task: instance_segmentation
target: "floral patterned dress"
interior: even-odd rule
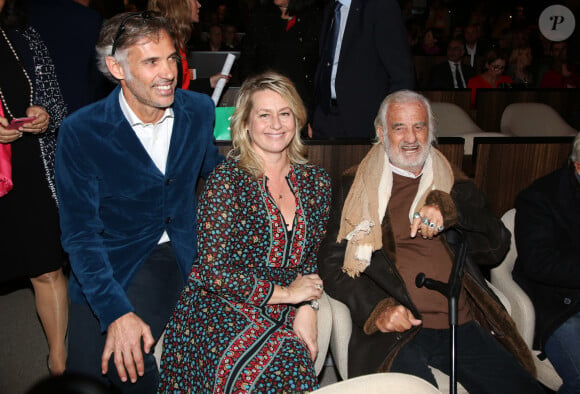
[[[287,231],[283,218],[267,188],[267,177],[255,181],[231,159],[217,166],[209,179],[200,201],[198,216],[199,260],[193,269],[166,331],[161,367],[161,380],[159,392],[228,393],[269,392],[302,392],[314,390],[319,386],[307,346],[294,332],[292,327],[296,309],[291,305],[266,305],[276,285],[288,286],[300,274],[317,273],[317,251],[324,235],[330,207],[330,179],[324,169],[311,165],[294,164],[286,178],[296,200],[296,210],[292,231]]]

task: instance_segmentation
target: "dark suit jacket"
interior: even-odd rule
[[[451,67],[448,61],[432,66],[430,77],[429,86],[430,89],[454,89],[453,78]],[[457,76],[459,88],[466,88],[469,79],[476,75],[475,71],[469,64],[461,64],[461,68],[465,83],[465,87],[461,87],[461,82],[459,74]]]
[[[580,310],[580,284],[578,280],[580,276],[580,244],[578,240],[578,231],[580,227],[580,186],[575,175],[575,169],[566,166],[536,181],[528,188],[521,192],[516,200],[515,237],[518,254],[513,273],[514,278],[532,299],[536,313],[536,320],[534,344],[535,348],[542,349],[546,341],[555,329]]]
[[[54,63],[57,76],[68,111],[70,113],[103,97],[105,79],[96,66],[96,57],[95,48],[103,20],[99,13],[72,0],[26,0],[29,24],[37,30],[46,44]]]
[[[399,5],[396,0],[352,0],[342,43],[335,85],[336,89],[340,122],[343,130],[330,130],[323,124],[313,124],[315,138],[367,138],[375,136],[373,122],[381,102],[389,93],[397,90],[414,88],[414,68]],[[319,109],[324,105],[323,100],[329,99],[329,86],[321,86],[322,68],[326,66],[322,60],[318,66],[316,77],[315,107]],[[325,10],[321,33],[320,46],[321,60],[328,41],[334,3],[330,1]]]
[[[104,331],[113,320],[134,309],[126,297],[126,290],[136,272],[155,247],[164,231],[168,233],[185,283],[197,252],[195,227],[197,202],[195,192],[199,177],[206,177],[221,159],[214,142],[213,133],[214,107],[210,97],[193,92],[176,89],[174,105],[174,123],[165,175],[158,169],[144,148],[122,112],[119,102],[120,88],[116,88],[107,98],[79,110],[64,120],[59,133],[56,157],[56,178],[60,209],[63,245],[69,256],[73,274],[70,279],[70,297],[73,302],[90,305]]]

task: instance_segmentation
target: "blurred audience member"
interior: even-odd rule
[[[481,36],[480,27],[476,25],[467,25],[464,30],[464,35],[466,51],[467,56],[469,65],[473,67],[477,72],[482,72],[482,60],[483,56],[489,48],[489,44]]]
[[[55,70],[69,114],[80,108],[97,100],[105,95],[105,79],[97,69],[95,48],[102,22],[102,18],[98,12],[71,0],[27,0],[29,24],[38,31],[48,48],[55,65]]]
[[[312,104],[314,92],[314,78],[318,57],[321,16],[321,11],[314,0],[274,0],[262,6],[255,9],[250,18],[249,25],[242,43],[241,57],[239,63],[241,78],[245,78],[268,70],[272,70],[291,78],[307,108]]]
[[[513,85],[516,87],[523,87],[525,88],[534,86],[534,76],[531,69],[533,56],[530,46],[526,47],[514,48],[510,55],[509,62],[509,66],[506,74],[513,80]]]
[[[415,50],[414,55],[442,55],[442,50],[440,44],[441,36],[439,30],[431,28],[424,31],[421,41],[421,44],[417,46]]]
[[[557,393],[580,393],[580,291],[580,244],[578,240],[578,230],[580,226],[580,133],[574,140],[572,153],[568,165],[541,178],[521,193],[516,200],[515,237],[518,253],[513,273],[514,278],[531,298],[536,313],[534,347],[543,351],[563,380],[563,385]]]
[[[494,88],[511,87],[513,80],[508,76],[503,74],[506,67],[506,57],[503,52],[499,52],[491,48],[484,57],[484,72],[475,76],[469,80],[467,87],[472,89],[471,100],[471,107],[475,108],[476,93],[477,89],[486,88]]]
[[[7,165],[0,174],[0,242],[2,273],[1,282],[23,277],[29,277],[34,289],[36,308],[47,339],[49,348],[48,367],[52,374],[64,373],[66,359],[65,336],[67,329],[68,301],[66,279],[62,270],[64,256],[59,239],[60,235],[54,176],[54,157],[56,145],[56,133],[66,113],[66,108],[58,84],[54,66],[48,50],[36,31],[24,23],[24,11],[19,0],[0,0],[0,164]],[[16,118],[27,118],[18,126],[9,126]]]
[[[450,9],[444,4],[442,0],[434,0],[429,9],[429,12],[425,26],[428,29],[432,28],[440,32],[441,37],[445,39],[449,37],[450,33],[450,28],[451,18]]]
[[[211,25],[209,29],[208,40],[199,50],[206,51],[226,51],[227,49],[223,43],[223,39],[222,28],[218,25]]]
[[[429,88],[434,89],[461,89],[467,87],[467,82],[476,74],[473,68],[468,64],[463,64],[462,62],[465,51],[465,46],[462,38],[453,38],[449,43],[447,49],[447,61],[436,65],[432,67],[429,84]]]
[[[190,38],[192,30],[192,24],[200,22],[199,13],[201,6],[198,0],[149,0],[147,9],[161,13],[169,22],[177,41],[178,49],[181,59],[181,66],[179,70],[178,86],[184,89],[188,89],[210,94],[212,89],[217,85],[217,81],[221,78],[229,79],[229,76],[222,75],[218,73],[209,78],[192,80],[193,76],[193,72],[190,68],[187,60],[186,43]]]
[[[540,84],[541,88],[580,88],[580,76],[571,70],[569,68],[567,62],[567,53],[568,45],[566,41],[562,41],[560,42],[552,42],[551,47],[552,65],[552,69],[547,71],[542,77]]]
[[[240,51],[240,45],[237,32],[237,28],[233,25],[224,25],[222,31],[223,29],[223,45],[226,49],[224,50],[231,51]]]

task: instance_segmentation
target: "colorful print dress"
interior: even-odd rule
[[[287,286],[300,274],[317,273],[317,251],[324,235],[330,207],[330,178],[324,169],[311,165],[294,164],[286,178],[296,198],[296,210],[292,231],[287,231],[283,218],[267,188],[267,177],[253,181],[248,174],[237,167],[236,161],[229,159],[217,167],[209,178],[200,201],[198,216],[199,261],[194,267],[166,331],[161,366],[161,380],[159,392],[224,393],[304,392],[316,389],[318,385],[313,363],[306,345],[294,332],[292,327],[296,308],[291,305],[267,305],[276,284]]]

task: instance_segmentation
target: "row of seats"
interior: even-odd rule
[[[445,137],[460,137],[465,139],[465,155],[473,155],[473,138],[478,137],[537,136],[573,136],[578,132],[565,122],[563,118],[549,105],[542,103],[514,103],[507,106],[501,116],[500,132],[485,131],[477,125],[465,111],[454,103],[442,102],[432,102],[432,109],[438,121],[438,136]]]

